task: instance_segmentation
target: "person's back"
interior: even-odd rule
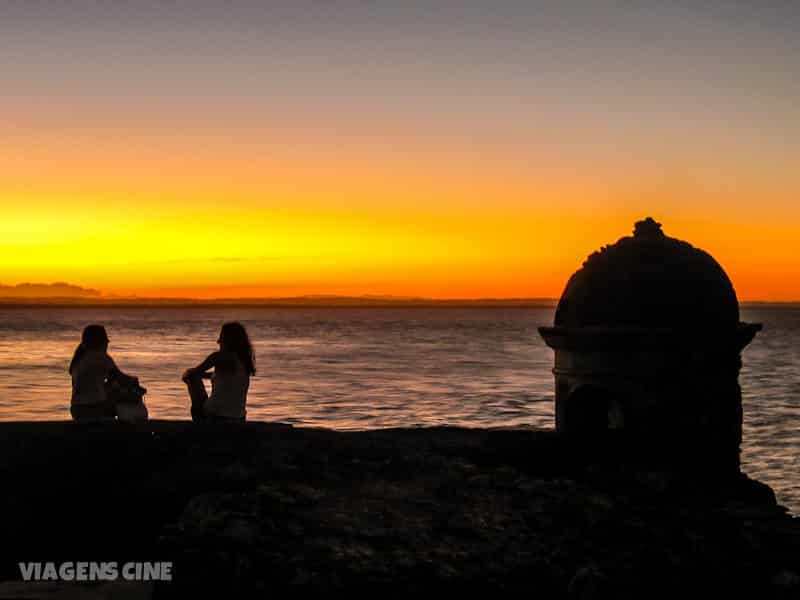
[[[205,407],[206,416],[236,419],[244,419],[246,400],[249,387],[250,375],[240,360],[234,353],[226,352],[221,352],[212,379],[212,391]]]
[[[104,350],[87,350],[76,363],[71,374],[72,380],[72,406],[83,406],[103,403],[107,402],[105,387],[105,382],[109,372],[114,366],[113,362]]]

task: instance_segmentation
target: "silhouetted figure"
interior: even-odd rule
[[[146,390],[140,386],[137,378],[122,373],[107,352],[109,341],[105,328],[100,325],[89,325],[83,330],[81,342],[76,349],[69,367],[72,383],[71,415],[75,421],[104,420],[114,420],[119,414],[120,420],[136,421],[147,419],[147,411],[141,399]]]
[[[187,385],[191,401],[191,413],[193,421],[208,420],[227,420],[244,421],[246,413],[246,398],[249,386],[250,376],[255,374],[255,356],[247,333],[243,325],[237,322],[229,322],[222,326],[218,341],[220,350],[211,354],[196,367],[185,371],[182,378]],[[204,377],[212,380],[212,391],[209,398],[203,381]],[[208,371],[213,368],[213,374]]]

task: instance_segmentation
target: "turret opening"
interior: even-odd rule
[[[616,430],[625,428],[625,411],[622,403],[617,396],[605,388],[595,385],[582,385],[571,394],[568,400],[566,414],[566,429],[571,432],[594,433],[600,433],[611,429]]]

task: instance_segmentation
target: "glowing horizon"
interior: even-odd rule
[[[800,155],[800,86],[796,78],[800,43],[788,26],[798,8],[767,3],[753,20],[750,8],[715,2],[689,9],[642,1],[634,11],[599,3],[590,10],[580,3],[502,4],[489,15],[476,3],[434,10],[414,2],[404,7],[360,4],[254,7],[233,3],[227,10],[201,2],[192,8],[144,3],[136,9],[90,5],[76,9],[16,5],[0,8],[0,54],[4,83],[4,120],[0,127],[0,285],[62,281],[117,295],[148,297],[279,297],[320,294],[409,296],[432,298],[558,298],[568,278],[591,252],[631,232],[634,221],[653,215],[668,233],[711,253],[729,274],[741,301],[800,301],[800,259],[797,255],[800,179],[793,157]]]

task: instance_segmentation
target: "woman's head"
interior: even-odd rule
[[[81,342],[78,346],[75,351],[69,367],[70,375],[78,361],[87,351],[97,350],[105,352],[107,349],[109,340],[105,328],[101,325],[92,324],[84,328],[81,338]]]
[[[230,352],[236,355],[242,363],[249,374],[255,374],[255,357],[249,337],[243,325],[238,322],[230,322],[223,324],[221,329],[218,341],[221,350],[225,352]]]
[[[92,324],[83,329],[81,343],[87,350],[106,350],[109,340],[105,328],[101,325]]]

